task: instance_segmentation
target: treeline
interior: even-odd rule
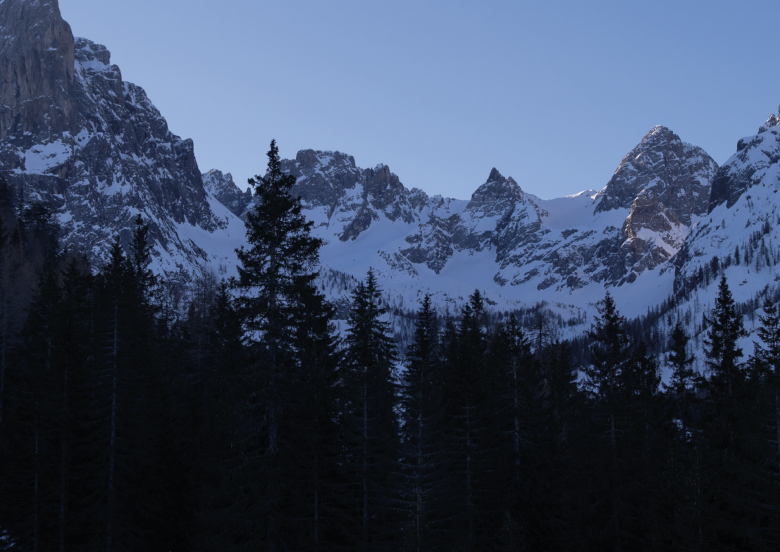
[[[55,226],[43,206],[24,208],[1,188],[2,349],[0,356],[0,549],[45,551],[334,550],[392,551],[653,550],[776,550],[780,545],[780,317],[772,304],[766,304],[760,332],[761,345],[747,358],[737,344],[745,332],[724,278],[708,322],[705,375],[695,372],[683,326],[675,327],[670,355],[656,358],[631,332],[608,293],[589,331],[590,363],[579,371],[568,346],[539,327],[525,329],[515,315],[498,320],[475,291],[456,318],[438,319],[428,297],[421,302],[403,368],[374,273],[354,288],[343,336],[334,330],[335,311],[315,285],[319,245],[290,190],[295,180],[282,172],[276,147],[272,142],[266,176],[252,180],[257,202],[247,221],[247,247],[238,251],[239,277],[229,282],[199,281],[184,316],[171,317],[149,265],[148,229],[139,218],[129,243],[114,242],[108,264],[95,271],[80,257],[58,252]],[[661,363],[673,374],[665,385],[659,379]]]

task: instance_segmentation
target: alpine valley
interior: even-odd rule
[[[319,285],[336,305],[348,305],[352,288],[373,267],[392,314],[396,335],[406,343],[420,299],[428,292],[438,312],[456,314],[475,288],[481,291],[497,317],[514,310],[529,327],[543,321],[562,338],[578,338],[589,327],[599,302],[609,290],[621,311],[658,350],[664,350],[670,329],[681,319],[701,351],[707,316],[714,305],[720,273],[726,275],[749,331],[754,331],[765,298],[778,299],[780,275],[774,270],[780,257],[780,195],[780,121],[772,114],[755,135],[738,140],[736,153],[719,167],[707,153],[661,125],[651,129],[621,161],[602,189],[546,201],[524,191],[514,179],[493,168],[468,200],[431,196],[419,189],[407,189],[387,165],[363,169],[346,153],[306,150],[283,162],[283,170],[295,176],[307,217],[315,223],[315,235],[323,239]],[[200,173],[192,141],[175,136],[141,87],[124,81],[107,48],[73,35],[55,0],[0,0],[0,169],[23,202],[45,202],[57,215],[64,245],[85,251],[96,266],[106,262],[114,235],[129,243],[134,218],[139,214],[150,224],[155,271],[183,290],[204,273],[226,278],[236,273],[236,249],[245,242],[243,217],[252,206],[252,195],[236,186],[230,174],[216,170]],[[750,351],[751,336],[742,339]]]

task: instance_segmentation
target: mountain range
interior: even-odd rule
[[[603,188],[545,201],[523,190],[514,179],[493,168],[468,200],[431,196],[418,188],[408,189],[386,164],[362,169],[351,155],[339,152],[304,150],[283,163],[283,170],[298,178],[293,192],[301,196],[307,218],[315,222],[315,234],[323,240],[319,285],[336,304],[348,302],[351,288],[373,266],[393,313],[396,330],[402,338],[409,330],[408,316],[427,292],[440,312],[455,314],[471,292],[478,288],[495,311],[530,310],[546,313],[561,337],[577,337],[590,325],[598,301],[609,291],[626,317],[642,320],[645,333],[663,346],[671,326],[682,319],[694,337],[692,345],[699,351],[708,313],[713,306],[719,274],[725,274],[751,330],[764,300],[778,298],[780,276],[774,270],[780,254],[778,199],[780,180],[780,124],[772,114],[755,135],[738,140],[736,153],[720,167],[702,148],[686,143],[668,127],[654,126],[621,161]],[[192,141],[175,136],[141,87],[125,81],[105,46],[74,37],[55,0],[1,0],[0,5],[0,79],[0,170],[25,202],[40,201],[48,204],[61,224],[63,244],[85,251],[97,266],[104,261],[116,235],[127,245],[133,220],[139,212],[151,226],[155,271],[185,287],[204,272],[226,277],[235,274],[235,249],[244,243],[244,216],[252,206],[252,194],[236,185],[230,174],[214,169],[201,174]]]

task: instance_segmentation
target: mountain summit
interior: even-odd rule
[[[62,224],[65,242],[88,252],[96,263],[104,260],[110,244],[116,235],[127,241],[134,217],[140,212],[151,226],[156,270],[169,274],[180,273],[185,277],[202,264],[225,265],[233,247],[243,239],[243,223],[206,191],[195,159],[193,141],[181,139],[169,131],[167,123],[140,87],[124,81],[118,67],[110,63],[110,52],[103,46],[72,35],[69,25],[62,20],[56,0],[4,0],[0,5],[0,32],[4,38],[0,51],[0,68],[5,84],[0,91],[3,106],[0,112],[0,161],[10,183],[22,192],[26,201],[42,201],[48,204]],[[231,238],[225,244],[214,247],[208,237],[218,230]]]
[[[618,287],[635,282],[640,276],[656,269],[664,270],[670,258],[679,250],[696,220],[706,213],[709,195],[709,179],[718,168],[714,161],[700,148],[685,143],[669,129],[660,126],[653,128],[623,160],[603,190],[552,200],[542,200],[522,190],[517,182],[494,168],[468,201],[431,196],[418,189],[408,190],[385,164],[371,169],[358,168],[353,157],[339,152],[301,150],[294,160],[283,161],[283,170],[298,178],[294,193],[299,194],[325,244],[321,257],[324,266],[359,277],[372,266],[389,293],[399,293],[411,299],[420,289],[440,290],[439,305],[450,297],[464,297],[478,286],[494,301],[512,304],[534,299],[556,301],[564,294],[577,304],[601,298],[605,286]],[[666,291],[671,294],[672,272],[662,278]],[[643,298],[643,311],[650,304]]]

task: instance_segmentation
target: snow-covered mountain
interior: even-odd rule
[[[663,127],[654,127],[622,161],[604,189],[546,201],[524,192],[518,184],[494,168],[468,201],[432,196],[418,189],[407,190],[385,164],[371,169],[358,168],[353,157],[339,152],[300,151],[294,160],[283,161],[283,169],[298,178],[295,192],[301,196],[318,235],[326,241],[321,255],[324,266],[360,277],[372,266],[389,295],[412,309],[421,293],[431,291],[439,305],[458,304],[478,287],[502,310],[543,301],[561,304],[566,310],[586,308],[602,297],[607,286],[625,302],[630,302],[634,314],[642,314],[659,299],[671,293],[674,274],[670,259],[678,252],[695,221],[707,212],[710,180],[718,166],[702,149],[683,143],[677,135]]]
[[[192,141],[179,138],[168,129],[167,123],[140,87],[124,81],[118,66],[110,64],[110,52],[103,46],[73,36],[69,25],[61,17],[57,0],[5,0],[0,3],[0,79],[0,164],[11,184],[21,189],[26,200],[47,201],[56,212],[63,227],[65,241],[87,251],[99,263],[104,257],[115,234],[127,240],[134,216],[140,213],[150,222],[157,270],[186,278],[198,265],[211,264],[220,268],[232,263],[233,249],[244,240],[243,222],[204,188]]]
[[[780,150],[780,125],[773,114],[755,136],[739,140],[737,153],[720,168],[701,148],[685,143],[668,128],[656,126],[624,157],[602,189],[546,201],[524,191],[516,181],[493,168],[468,200],[431,196],[419,189],[407,189],[386,165],[362,169],[345,153],[302,150],[282,168],[297,178],[296,189],[323,242],[320,287],[342,307],[348,303],[350,288],[373,266],[394,312],[415,310],[423,293],[431,293],[439,311],[456,311],[477,287],[497,311],[540,305],[556,316],[563,336],[578,336],[592,319],[596,303],[609,289],[626,317],[651,314],[654,334],[663,339],[670,324],[682,319],[701,342],[703,317],[713,305],[717,276],[724,271],[751,325],[764,297],[777,298],[780,289],[774,267],[780,255],[778,197]],[[228,275],[235,272],[235,248],[245,242],[242,217],[251,206],[252,195],[236,186],[230,174],[214,170],[201,174],[191,141],[177,137],[140,87],[124,82],[106,47],[73,36],[55,0],[0,0],[0,171],[27,200],[47,201],[62,224],[65,243],[78,246],[100,264],[115,236],[127,241],[134,216],[140,213],[151,223],[155,269],[174,280],[185,281],[205,271]],[[399,331],[408,331],[408,322],[397,322]]]
[[[725,274],[735,300],[745,318],[746,329],[752,334],[758,324],[762,306],[767,299],[775,303],[780,297],[780,272],[777,265],[780,260],[780,145],[780,122],[774,114],[760,127],[756,135],[738,140],[736,153],[719,168],[713,177],[708,212],[693,230],[674,260],[676,268],[673,301],[666,313],[657,323],[659,334],[680,319],[696,337],[699,349],[707,326],[704,318],[713,308],[720,276]],[[755,334],[741,340],[746,355],[752,352]]]

